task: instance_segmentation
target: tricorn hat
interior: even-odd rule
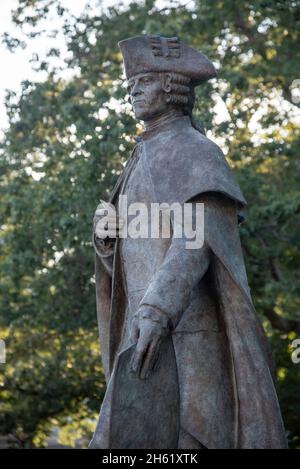
[[[193,84],[197,85],[216,76],[216,71],[211,61],[205,55],[193,48],[185,44],[179,42],[178,37],[146,36],[138,36],[126,39],[119,42],[119,46],[122,52],[126,77],[128,79],[140,73],[153,72],[173,72],[182,74],[190,78]]]

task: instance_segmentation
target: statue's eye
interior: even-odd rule
[[[146,85],[150,84],[152,80],[150,79],[152,78],[146,77],[144,78],[143,79],[143,84],[147,84]]]

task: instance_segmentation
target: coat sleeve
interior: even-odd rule
[[[206,225],[211,227],[214,224],[212,219],[213,215],[210,206],[217,199],[222,207],[223,195],[203,196],[200,195],[190,201],[193,205],[193,225],[195,222],[195,204],[200,203],[204,204],[204,241],[202,247],[195,249],[187,249],[187,242],[191,241],[185,237],[179,238],[172,237],[171,243],[164,260],[160,267],[153,277],[145,294],[140,303],[140,307],[147,305],[159,310],[169,316],[171,327],[175,329],[183,313],[190,303],[190,295],[194,287],[202,278],[206,272],[212,260],[212,252],[210,248],[209,237],[209,232],[205,229]]]

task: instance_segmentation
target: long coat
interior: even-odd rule
[[[91,447],[101,448],[134,447],[134,436],[122,436],[122,444],[113,436],[122,434],[126,413],[126,405],[122,411],[122,418],[118,416],[117,402],[127,392],[124,374],[121,389],[118,374],[122,373],[122,359],[130,347],[129,329],[132,316],[141,304],[151,305],[169,314],[173,318],[172,342],[175,354],[177,381],[167,365],[163,375],[170,379],[164,385],[178,388],[178,427],[207,448],[286,448],[286,440],[274,384],[273,363],[267,341],[251,300],[238,231],[238,217],[245,201],[220,148],[193,128],[188,117],[177,117],[157,130],[144,133],[117,184],[110,200],[116,205],[120,193],[128,195],[128,202],[184,203],[192,200],[203,201],[205,208],[205,241],[211,252],[211,261],[208,269],[197,277],[195,272],[201,272],[201,257],[190,256],[187,260],[176,248],[170,249],[172,240],[160,239],[116,239],[110,274],[98,254],[96,258],[96,287],[98,320],[103,363],[108,387]],[[151,447],[151,436],[145,434],[145,445],[136,437],[138,447]],[[150,405],[155,414],[155,395],[151,404],[148,395],[144,406]],[[138,396],[142,401],[145,394],[143,390]],[[163,407],[160,402],[157,408],[160,413]],[[199,280],[193,283],[190,278]],[[174,403],[177,396],[174,390]],[[165,403],[170,401],[169,395]]]

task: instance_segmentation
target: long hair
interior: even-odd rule
[[[168,90],[169,91],[165,91],[166,95],[165,97],[167,102],[173,105],[182,109],[184,115],[190,116],[191,124],[196,130],[205,135],[205,131],[200,122],[195,119],[193,115],[193,110],[195,102],[195,93],[193,84],[191,82],[190,78],[184,75],[172,72],[168,73],[170,80],[170,86]]]

